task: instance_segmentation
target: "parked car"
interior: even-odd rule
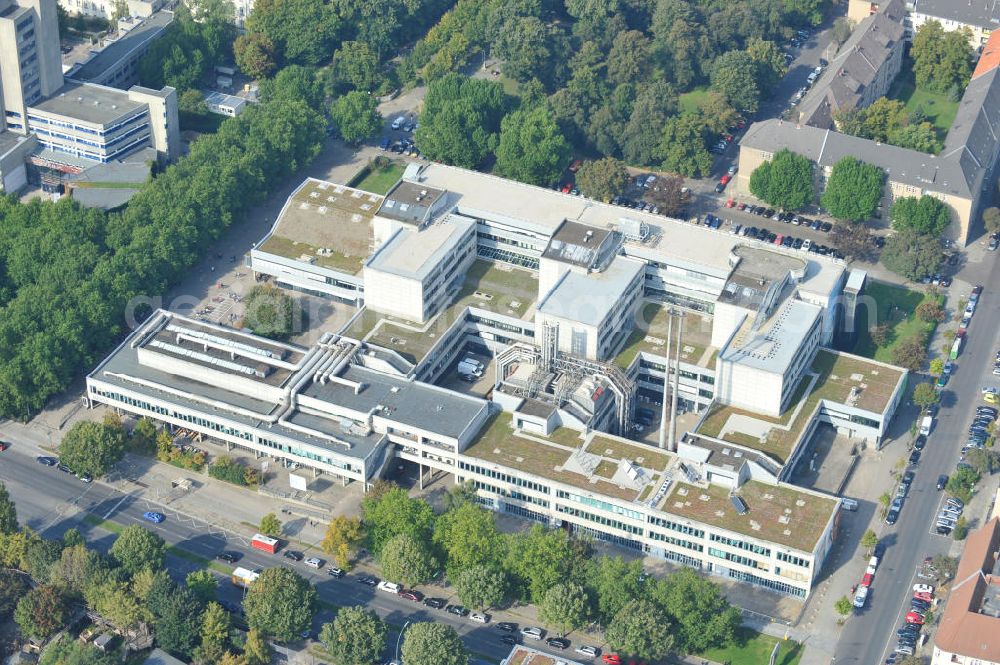
[[[517,624],[510,622],[497,622],[496,627],[500,630],[506,632],[515,632],[517,628]]]
[[[938,491],[945,489],[949,479],[947,474],[940,474],[937,480],[936,487]]]
[[[379,579],[375,577],[371,576],[363,575],[358,578],[357,581],[362,584],[373,587],[379,585]]]
[[[595,647],[587,645],[581,645],[576,648],[575,651],[583,655],[591,658],[595,657],[599,654],[599,650]]]
[[[344,577],[345,573],[341,568],[337,567],[330,567],[327,572],[329,576],[336,578],[334,579],[339,579]]]
[[[460,605],[449,604],[446,608],[446,611],[451,614],[458,616],[465,617],[469,612],[467,609]]]
[[[543,635],[542,629],[537,627],[525,627],[520,630],[521,635],[528,638],[537,640],[541,640]]]
[[[485,624],[489,623],[490,619],[489,615],[482,613],[472,613],[469,618],[474,622]]]
[[[292,560],[298,562],[303,560],[303,555],[301,552],[290,550],[286,550],[283,554],[284,557]]]
[[[311,568],[318,569],[322,568],[324,562],[320,559],[315,557],[310,557],[305,560],[305,564]]]
[[[227,563],[236,563],[243,556],[237,552],[224,551],[216,555],[216,559],[223,561]]]
[[[618,654],[614,653],[606,653],[601,656],[602,662],[606,665],[621,665],[621,658]]]
[[[424,596],[421,592],[414,590],[406,590],[399,593],[399,597],[415,602],[420,602]]]
[[[919,584],[914,584],[912,588],[915,593],[924,593],[933,595],[935,587],[931,585],[917,583]]]
[[[424,604],[434,609],[440,609],[444,607],[447,602],[443,599],[434,597],[424,599]]]
[[[502,643],[512,646],[519,644],[517,639],[514,635],[506,634],[502,635],[500,639]]]
[[[568,648],[570,645],[570,641],[567,639],[559,637],[551,637],[546,640],[546,644],[551,647],[562,650]]]

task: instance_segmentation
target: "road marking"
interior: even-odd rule
[[[104,520],[108,520],[111,516],[126,500],[132,496],[130,493],[124,495],[103,517]]]

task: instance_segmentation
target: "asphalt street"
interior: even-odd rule
[[[517,620],[496,615],[490,624],[484,625],[415,603],[359,583],[357,574],[350,573],[340,580],[330,577],[325,570],[316,570],[277,554],[272,555],[250,548],[247,535],[229,533],[202,521],[126,493],[99,482],[84,484],[73,475],[36,463],[34,446],[20,445],[14,440],[10,449],[0,454],[0,481],[4,482],[16,504],[20,522],[48,538],[57,538],[70,528],[77,528],[92,547],[107,553],[116,536],[96,523],[104,519],[122,527],[137,523],[160,535],[168,545],[176,547],[167,554],[167,569],[178,581],[192,571],[201,569],[222,550],[238,552],[243,555],[236,565],[253,569],[282,565],[293,569],[315,585],[322,605],[314,621],[313,630],[317,635],[321,625],[333,618],[333,606],[364,605],[375,611],[396,630],[412,621],[437,621],[454,627],[471,653],[481,660],[499,662],[511,649],[499,640],[504,633],[495,628],[496,620]],[[244,590],[231,584],[229,578],[220,574],[219,599],[229,605],[239,605]],[[449,590],[439,586],[418,587],[425,595],[440,597],[457,604]],[[167,519],[158,525],[143,520],[143,513],[150,510],[163,513]],[[388,640],[386,659],[392,659],[397,635],[392,633]],[[533,648],[560,654],[542,641],[528,641]],[[289,549],[303,550],[307,556],[327,557],[292,544]],[[571,650],[579,645],[573,644],[566,654],[576,660],[588,660]]]
[[[992,362],[1000,334],[1000,294],[989,288],[1000,280],[1000,264],[989,260],[983,273],[963,277],[986,286],[969,329],[967,344],[956,362],[955,373],[942,394],[939,416],[917,467],[915,480],[897,523],[891,528],[880,522],[878,530],[887,549],[876,575],[866,608],[848,622],[841,636],[836,655],[836,663],[881,664],[894,648],[896,631],[902,624],[917,569],[925,557],[948,553],[952,539],[933,532],[934,521],[944,494],[935,488],[938,475],[954,473],[976,406],[982,404],[981,389],[983,385],[1000,385],[992,373]],[[972,528],[982,523],[981,515],[968,514]],[[979,490],[993,492],[984,480]]]

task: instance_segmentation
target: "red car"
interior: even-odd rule
[[[922,616],[919,612],[911,611],[906,614],[905,622],[909,624],[913,624],[922,625],[924,622],[923,614]]]
[[[732,176],[728,174],[726,174],[721,177],[719,182],[724,185],[728,184],[728,182],[730,182]]]
[[[614,653],[606,653],[601,656],[602,661],[607,665],[621,665],[621,658],[618,654]]]
[[[727,208],[733,208],[737,205],[734,199],[731,198],[727,200],[726,204],[725,204]]]
[[[861,582],[862,586],[870,587],[872,583],[873,579],[873,575],[867,572],[863,577]]]
[[[423,598],[423,594],[421,592],[413,590],[407,590],[400,593],[399,596],[402,598],[416,602],[420,602]]]
[[[10,445],[9,443],[4,441],[0,441],[0,452],[1,452],[7,449]]]
[[[785,237],[781,234],[777,234],[773,243],[773,244],[778,245],[782,245],[784,238]]]
[[[572,187],[571,183],[564,183],[564,184],[561,189],[562,194],[563,193],[568,193],[571,191]]]
[[[933,602],[933,595],[929,593],[918,592],[914,594],[913,598],[920,600],[928,602]]]

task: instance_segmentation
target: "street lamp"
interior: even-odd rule
[[[400,647],[402,638],[404,633],[407,628],[411,623],[408,619],[404,624],[399,633],[397,640],[395,651],[395,656],[394,661],[399,664],[400,656]]]

